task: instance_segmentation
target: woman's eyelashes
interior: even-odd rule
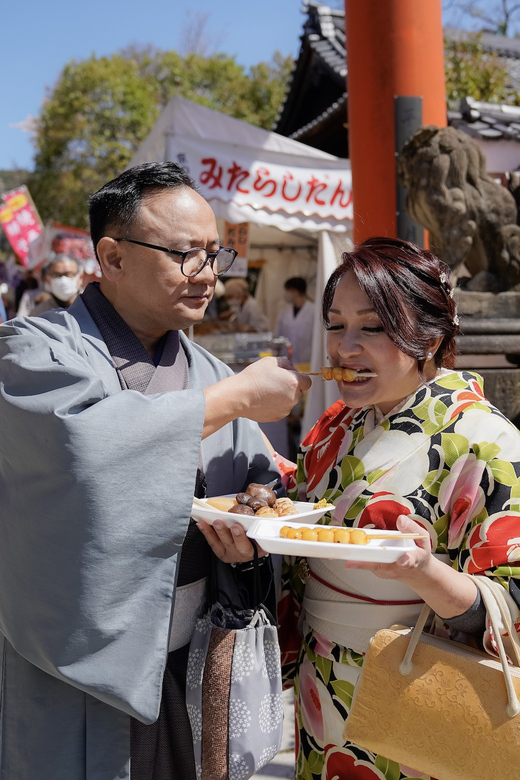
[[[384,329],[382,325],[366,325],[359,328],[362,332],[371,334],[375,334],[384,332]],[[326,331],[341,331],[346,327],[340,323],[329,323],[326,327]]]

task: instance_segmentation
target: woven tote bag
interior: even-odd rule
[[[520,649],[517,632],[512,625],[502,586],[483,577],[471,577],[482,594],[499,651],[499,662],[483,652],[421,632],[431,611],[426,604],[414,629],[382,630],[376,633],[367,652],[344,732],[344,738],[401,764],[442,780],[490,780],[495,777],[512,778],[520,765]],[[507,631],[515,667],[509,665],[499,630],[500,618]]]

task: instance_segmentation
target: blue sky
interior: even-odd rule
[[[201,14],[208,14],[204,33],[214,41],[215,49],[234,55],[239,63],[247,67],[263,60],[269,60],[277,49],[285,55],[297,55],[303,25],[302,0],[143,0],[92,0],[79,4],[64,0],[28,0],[23,4],[5,1],[1,10],[2,38],[3,89],[0,98],[0,169],[20,167],[32,168],[34,151],[28,134],[15,125],[38,113],[47,90],[55,84],[62,68],[70,59],[81,60],[92,55],[108,55],[130,44],[151,44],[164,49],[180,49],[187,22]]]

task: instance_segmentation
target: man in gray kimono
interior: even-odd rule
[[[173,163],[150,163],[128,170],[90,198],[91,233],[103,274],[100,285],[91,284],[67,311],[58,310],[33,318],[19,318],[0,326],[0,780],[192,780],[195,770],[182,694],[188,645],[196,614],[202,603],[211,552],[205,539],[189,518],[193,495],[237,493],[250,481],[268,482],[276,473],[256,422],[280,420],[295,404],[310,381],[273,357],[260,360],[237,375],[185,337],[182,330],[201,320],[213,293],[216,276],[231,267],[233,251],[220,247],[214,214],[185,173]],[[252,546],[239,525],[234,533],[218,528],[222,560],[240,565],[252,558]]]

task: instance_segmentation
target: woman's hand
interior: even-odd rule
[[[253,560],[254,556],[254,550],[253,545],[241,524],[235,523],[229,528],[221,521],[215,521],[212,526],[201,520],[197,522],[197,524],[216,556],[225,563],[239,563]],[[261,558],[266,553],[258,547],[258,553]]]
[[[415,543],[415,550],[405,553],[394,563],[360,563],[352,561],[345,561],[346,568],[371,570],[376,576],[385,579],[395,579],[410,587],[440,616],[446,620],[464,613],[476,601],[477,589],[472,580],[434,556],[432,552],[430,539],[417,539]],[[397,520],[397,528],[400,532],[425,534],[425,529],[406,515],[400,515]]]
[[[401,581],[413,587],[413,581],[425,574],[433,559],[431,547],[431,539],[415,539],[415,549],[405,553],[395,562],[391,563],[360,562],[354,561],[345,561],[346,568],[371,570],[377,576],[384,579],[393,579]],[[426,529],[414,521],[407,515],[399,515],[396,525],[398,530],[404,533],[419,533],[426,536]]]

